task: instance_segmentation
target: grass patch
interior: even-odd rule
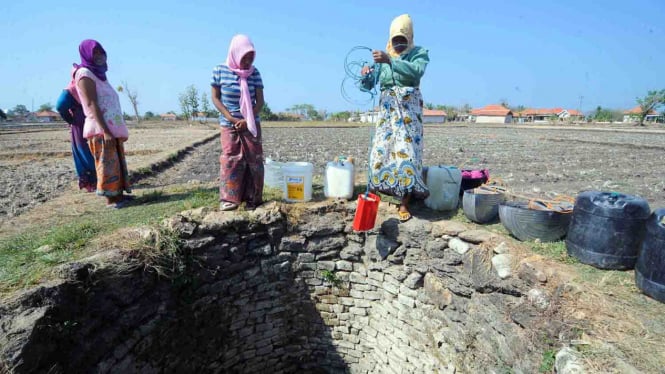
[[[21,287],[38,282],[41,278],[43,271],[53,266],[70,261],[76,253],[81,251],[88,241],[99,233],[103,231],[102,225],[98,222],[74,222],[39,233],[24,233],[0,242],[0,291],[5,291],[6,288]]]
[[[34,227],[20,234],[0,239],[0,293],[33,285],[48,277],[51,269],[55,266],[82,258],[94,251],[91,244],[93,238],[114,232],[120,228],[157,224],[165,218],[184,210],[197,208],[203,206],[216,206],[218,199],[217,188],[175,188],[170,190],[153,191],[140,196],[129,206],[120,210],[101,208],[94,213],[74,218],[44,230],[40,227]]]
[[[556,356],[556,351],[553,349],[547,349],[543,354],[539,370],[540,373],[554,373],[554,368]]]
[[[577,259],[568,255],[566,250],[565,241],[558,241],[556,242],[545,242],[547,243],[531,242],[525,243],[530,247],[532,251],[536,253],[557,261],[562,263],[571,264],[576,264],[580,262]]]
[[[603,288],[628,289],[637,293],[639,292],[635,284],[635,278],[634,271],[608,270],[598,269],[591,266],[579,263],[576,267],[576,272],[581,280],[588,283],[594,284]]]

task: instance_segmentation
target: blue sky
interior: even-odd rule
[[[582,95],[582,109],[588,111],[599,105],[610,108],[627,108],[635,105],[635,97],[644,95],[648,89],[665,89],[665,23],[665,0],[489,1],[350,1],[345,0],[267,1],[232,0],[226,1],[133,1],[85,2],[37,0],[5,2],[1,7],[0,40],[3,50],[0,56],[0,109],[12,108],[17,104],[36,107],[47,102],[53,103],[68,80],[71,63],[79,61],[77,46],[85,37],[99,40],[108,52],[109,80],[115,86],[124,81],[139,92],[139,110],[161,113],[170,110],[179,111],[178,94],[191,84],[209,93],[209,82],[212,68],[225,59],[230,39],[235,33],[246,33],[253,39],[257,52],[256,65],[263,74],[266,100],[274,111],[281,111],[295,104],[308,103],[329,111],[365,108],[347,103],[341,96],[340,87],[344,74],[343,61],[349,50],[356,45],[385,49],[390,21],[399,14],[409,13],[414,20],[415,42],[429,50],[431,60],[421,86],[426,101],[436,104],[481,106],[505,99],[511,104],[532,107],[561,107],[577,109]],[[123,110],[131,112],[129,102],[122,97]]]

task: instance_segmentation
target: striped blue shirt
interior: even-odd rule
[[[234,118],[242,118],[240,111],[240,77],[226,65],[220,64],[214,68],[211,81],[211,86],[220,87],[221,95],[221,101]],[[256,88],[263,89],[263,83],[259,71],[255,68],[253,73],[247,80],[251,97],[252,105],[256,105]],[[231,123],[222,115],[220,115],[220,125],[225,126],[231,126]],[[258,114],[254,119],[259,122]]]

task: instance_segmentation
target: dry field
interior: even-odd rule
[[[60,126],[47,126],[40,130],[33,127],[22,129],[0,129],[0,195],[0,223],[6,219],[19,214],[53,197],[68,191],[73,191],[77,188],[74,164],[71,155],[68,129],[65,124]],[[160,160],[165,159],[184,144],[188,144],[216,133],[213,126],[194,125],[173,125],[153,124],[131,129],[130,140],[126,143],[127,161],[129,169],[136,171]]]
[[[501,178],[514,192],[537,197],[550,197],[556,194],[575,195],[583,190],[594,189],[639,195],[647,200],[653,209],[665,206],[665,131],[657,129],[613,128],[482,126],[445,124],[425,126],[425,165],[454,165],[465,168],[488,168],[492,176]],[[24,130],[0,130],[0,222],[27,210],[61,193],[75,189],[75,173],[69,150],[69,136],[65,126],[37,131],[33,128]],[[339,155],[355,156],[360,172],[365,171],[370,133],[370,127],[328,126],[307,127],[266,124],[264,131],[264,150],[267,157],[282,161],[308,161],[314,163],[317,173],[322,174],[326,162]],[[126,146],[128,167],[133,171],[138,171],[155,162],[166,159],[179,149],[215,134],[214,126],[156,123],[133,128]],[[207,145],[199,167],[183,170],[179,179],[215,181],[219,144],[215,141]]]
[[[591,189],[620,192],[639,195],[647,199],[652,208],[665,207],[665,176],[662,171],[665,158],[665,131],[657,129],[613,128],[483,126],[446,124],[425,126],[425,165],[454,165],[465,168],[488,168],[492,176],[501,178],[513,191],[538,197],[550,197],[556,194],[575,195],[581,191]],[[69,150],[68,134],[65,128],[42,131],[28,131],[7,130],[0,132],[0,222],[64,192],[75,190],[75,173]],[[315,164],[315,173],[322,175],[326,162],[339,155],[355,156],[361,176],[367,165],[367,151],[371,134],[369,127],[331,126],[304,127],[300,124],[267,124],[264,129],[264,151],[266,156],[281,161],[309,161]],[[129,169],[136,171],[170,155],[176,150],[195,141],[215,134],[214,126],[155,124],[132,129],[130,140],[126,144]],[[214,141],[202,147],[186,165],[180,165],[158,177],[160,185],[192,181],[213,181],[217,178],[219,143]]]

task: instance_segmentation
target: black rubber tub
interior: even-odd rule
[[[551,242],[559,240],[565,237],[571,220],[571,214],[548,210],[540,210],[528,208],[528,204],[524,202],[506,202],[499,205],[499,214],[500,220],[503,225],[513,236],[522,241],[534,240],[538,239],[543,242]]]
[[[638,288],[651,297],[665,304],[665,209],[661,208],[656,210],[648,219],[646,225],[646,233],[642,243],[635,269],[635,277]]]

